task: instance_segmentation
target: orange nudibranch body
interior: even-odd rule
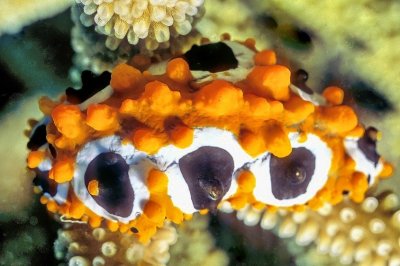
[[[134,234],[145,243],[167,219],[178,224],[190,218],[194,212],[207,213],[223,206],[238,210],[250,205],[256,208],[317,209],[326,204],[336,204],[346,197],[358,202],[362,201],[369,186],[390,174],[391,168],[375,150],[378,133],[376,129],[363,127],[352,108],[342,104],[344,91],[337,87],[328,87],[321,96],[300,83],[293,83],[292,72],[285,66],[276,64],[276,54],[272,50],[256,51],[251,42],[242,43],[225,40],[220,42],[196,45],[178,57],[151,65],[144,72],[128,64],[119,64],[111,73],[105,72],[98,76],[83,71],[83,85],[81,90],[68,89],[59,101],[41,100],[41,108],[48,116],[33,129],[29,143],[28,167],[36,172],[35,184],[43,192],[42,201],[49,210],[63,216],[64,220],[78,220],[87,222],[94,227],[105,225],[111,230]]]

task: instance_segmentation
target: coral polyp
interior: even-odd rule
[[[259,223],[264,230],[274,230],[279,237],[286,239],[292,239],[298,246],[303,247],[313,246],[318,253],[330,257],[333,263],[323,265],[337,265],[339,261],[341,265],[399,265],[400,261],[399,250],[399,222],[400,216],[398,196],[391,192],[386,191],[374,196],[368,195],[360,204],[346,200],[335,206],[327,204],[316,212],[309,210],[300,212],[274,211],[261,211],[248,206],[237,212],[237,218],[249,226],[253,226]],[[308,254],[303,249],[298,256],[299,261]],[[308,265],[303,263],[299,265]]]
[[[318,210],[326,204],[339,204],[345,197],[357,202],[363,201],[368,188],[389,175],[392,169],[375,151],[378,132],[361,124],[352,108],[343,104],[343,91],[337,87],[327,87],[321,96],[305,88],[305,84],[297,82],[287,67],[276,63],[276,54],[270,50],[257,51],[253,39],[241,43],[225,40],[215,43],[204,42],[169,60],[145,65],[136,65],[141,60],[131,60],[132,64],[119,64],[110,74],[106,72],[97,77],[85,71],[82,76],[83,84],[81,91],[70,88],[57,101],[41,98],[40,107],[46,118],[34,128],[31,136],[28,166],[36,172],[35,184],[44,193],[41,200],[51,212],[57,213],[62,221],[88,223],[93,227],[107,226],[111,230],[136,235],[141,242],[147,242],[167,220],[177,224],[191,218],[194,213],[214,212],[221,208],[241,209],[249,205],[258,210],[277,208],[296,211],[307,209]]]
[[[122,39],[126,38],[129,43],[133,45],[138,44],[139,40],[145,40],[145,45],[148,50],[153,50],[157,48],[159,44],[168,42],[170,38],[188,34],[192,29],[193,21],[202,16],[203,0],[143,0],[139,1],[135,0],[76,0],[76,2],[82,6],[83,11],[80,17],[82,24],[88,26],[95,25],[98,32],[109,36],[105,44],[110,48],[115,50],[118,46]]]

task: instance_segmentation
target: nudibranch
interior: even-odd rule
[[[39,104],[45,118],[32,129],[29,144],[28,167],[36,172],[35,187],[42,193],[41,202],[46,205],[48,210],[59,215],[61,221],[87,223],[94,227],[105,225],[112,231],[119,231],[137,235],[139,241],[147,242],[166,219],[178,224],[188,219],[196,212],[205,213],[227,207],[237,210],[250,206],[261,210],[283,208],[289,210],[318,209],[326,203],[337,204],[345,197],[361,203],[368,187],[391,174],[391,167],[376,151],[376,142],[381,136],[375,128],[363,128],[352,108],[342,104],[344,91],[337,87],[327,87],[321,96],[306,86],[307,73],[301,69],[292,75],[288,68],[278,64],[275,53],[271,50],[256,51],[254,40],[235,42],[225,38],[219,42],[194,45],[190,50],[167,61],[153,62],[142,56],[136,56],[129,63],[116,66],[111,73],[105,72],[98,76],[86,71],[82,75],[82,89],[69,88],[56,102],[43,97]]]

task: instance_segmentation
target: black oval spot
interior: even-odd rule
[[[85,173],[85,184],[87,188],[90,181],[97,180],[99,185],[99,194],[92,197],[98,204],[111,214],[112,214],[122,217],[126,217],[130,215],[133,209],[134,193],[133,189],[130,183],[128,171],[129,171],[129,166],[121,155],[113,152],[105,152],[107,153],[102,153],[95,157],[89,164]]]
[[[76,90],[76,89],[70,87],[66,89],[67,101],[73,104],[79,104],[83,102],[91,97],[103,89],[110,84],[111,77],[111,73],[106,71],[99,75],[96,75],[92,72],[87,70],[83,71],[81,75],[82,85],[81,89]]]
[[[376,150],[376,141],[378,130],[372,127],[368,127],[365,131],[363,137],[360,138],[357,143],[359,148],[363,153],[366,157],[369,160],[373,162],[375,166],[378,164],[380,157]]]
[[[36,172],[36,176],[33,180],[34,187],[35,186],[40,187],[43,193],[47,193],[51,196],[54,197],[57,193],[57,187],[58,183],[51,179],[49,179],[49,171],[41,171],[37,169],[34,171]]]
[[[190,70],[200,70],[212,72],[218,72],[237,68],[238,62],[231,48],[226,44],[222,42],[218,42],[216,43],[212,43],[199,46],[194,44],[191,49],[184,54],[183,57],[189,65]]]
[[[219,202],[230,188],[234,166],[233,158],[227,151],[221,148],[208,146],[204,146],[186,155],[179,160],[179,166],[186,183],[188,184],[194,208],[199,209],[206,209],[215,210]]]
[[[43,145],[47,143],[46,134],[47,136],[46,128],[46,124],[42,124],[42,125],[37,126],[34,130],[27,144],[27,148],[31,150],[36,150],[42,146]]]
[[[295,198],[305,193],[313,175],[315,170],[315,155],[306,148],[301,147],[299,148],[293,148],[291,154],[283,158],[278,158],[271,154],[270,169],[272,193],[276,199],[282,200]]]

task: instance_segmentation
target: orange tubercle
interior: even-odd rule
[[[393,173],[393,165],[390,164],[385,162],[383,165],[383,169],[382,170],[379,174],[379,178],[386,178],[390,177]]]
[[[344,96],[344,93],[342,89],[338,87],[334,86],[329,86],[331,87],[328,87],[324,90],[322,95],[323,95],[326,100],[330,103],[334,105],[338,105],[342,104]]]
[[[301,122],[303,121],[310,115],[314,112],[315,108],[313,104],[307,101],[302,100],[300,97],[294,95],[286,102],[284,102],[285,116],[285,124],[290,125],[296,124]]]
[[[100,226],[102,222],[102,218],[100,217],[90,216],[92,217],[89,217],[88,221],[89,225],[93,228],[97,228],[100,227]]]
[[[74,193],[71,193],[70,200],[69,208],[66,210],[65,215],[68,217],[75,219],[80,219],[87,211],[86,207]]]
[[[309,200],[307,204],[309,208],[313,210],[317,210],[319,209],[323,206],[323,202],[317,197],[315,197],[310,200]]]
[[[209,213],[209,210],[207,209],[202,209],[204,210],[199,210],[199,212],[201,215],[205,215]]]
[[[244,195],[240,194],[232,197],[227,200],[231,205],[233,209],[238,210],[239,210],[245,207],[248,202],[247,201],[247,197]]]
[[[147,153],[152,154],[158,151],[162,146],[166,145],[167,142],[166,137],[161,134],[155,132],[154,130],[146,128],[141,128],[134,131],[132,139],[134,144],[136,148]]]
[[[83,116],[78,106],[74,105],[65,105],[61,104],[54,108],[51,114],[54,124],[62,135],[69,139],[80,139],[84,138],[87,134],[87,129],[84,124]]]
[[[57,183],[63,183],[71,181],[73,177],[75,164],[73,160],[71,159],[63,159],[65,160],[60,160],[55,163],[50,171],[49,176],[54,179]]]
[[[216,80],[201,88],[196,94],[194,101],[195,108],[199,111],[205,112],[209,116],[215,117],[234,114],[239,111],[243,104],[243,92],[239,88],[235,87],[230,83],[226,81],[220,80]]]
[[[88,185],[88,192],[93,196],[98,196],[99,194],[99,184],[97,180],[91,180]]]
[[[263,50],[257,53],[256,54],[253,59],[254,59],[255,64],[258,65],[263,66],[272,65],[276,64],[277,59],[276,57],[276,53],[272,50]]]
[[[49,201],[49,199],[45,196],[41,196],[39,200],[40,200],[40,203],[44,205],[48,203]]]
[[[108,228],[111,232],[115,232],[117,231],[119,227],[119,223],[117,222],[112,221],[108,220],[106,222]]]
[[[49,200],[46,205],[46,207],[49,212],[56,213],[58,209],[58,207],[57,203],[53,200]]]
[[[264,97],[270,97],[277,100],[285,101],[289,99],[290,95],[289,91],[290,79],[291,74],[289,69],[283,66],[279,65],[271,65],[269,66],[255,66],[247,77],[247,82],[250,89],[253,92],[257,95]]]
[[[249,154],[254,157],[266,151],[266,146],[264,140],[264,139],[260,134],[256,134],[250,131],[246,130],[242,130],[239,137],[239,141],[243,149]]]
[[[109,106],[104,104],[93,104],[88,107],[87,112],[86,122],[89,126],[98,131],[104,131],[111,130],[116,131],[119,126],[116,110]]]
[[[147,179],[147,185],[150,192],[151,193],[166,193],[168,184],[168,178],[165,173],[155,169],[151,169],[149,173]]]
[[[251,193],[253,190],[256,184],[256,181],[254,176],[251,172],[247,171],[245,171],[239,175],[237,182],[240,189],[243,193]]]
[[[239,176],[237,180],[238,184],[238,187],[236,193],[231,197],[227,200],[231,205],[233,209],[238,210],[242,209],[244,207],[248,204],[252,204],[256,206],[260,209],[264,208],[266,206],[263,204],[259,204],[259,203],[255,201],[254,197],[252,194],[254,188],[256,184],[256,181],[254,175],[249,171],[243,171]]]
[[[163,206],[153,201],[148,201],[145,206],[144,210],[144,214],[152,221],[156,223],[163,222],[165,218],[166,214],[165,213],[165,208],[163,208]]]
[[[352,188],[352,192],[350,193],[350,197],[356,202],[361,203],[364,198],[365,193],[369,187],[367,177],[362,173],[358,172],[354,172],[351,180]]]
[[[252,94],[247,93],[245,94],[244,95],[244,99],[247,104],[248,104],[249,108],[250,115],[261,119],[267,119],[271,117],[271,104],[266,99]]]
[[[345,133],[350,131],[354,129],[357,125],[358,119],[355,113],[352,108],[346,106],[340,105],[342,106],[323,107],[319,107],[318,110],[316,119],[318,124],[327,130],[333,133]]]
[[[362,126],[358,125],[355,128],[350,131],[346,133],[346,136],[351,137],[357,137],[359,138],[363,136],[365,131],[365,130]]]
[[[265,125],[262,129],[262,133],[267,150],[276,156],[281,158],[286,156],[291,153],[292,149],[288,135],[284,127],[275,121],[274,120],[270,120],[265,123]]]
[[[168,62],[166,71],[166,75],[172,80],[176,82],[185,84],[192,80],[192,76],[189,67],[188,63],[183,59],[181,58],[175,58]]]
[[[173,114],[178,111],[180,102],[181,96],[180,92],[171,90],[168,85],[162,82],[158,81],[151,81],[145,85],[145,90],[144,92],[138,101],[141,104],[145,105],[153,112],[157,114],[164,115],[168,115]]]
[[[168,131],[168,134],[171,141],[174,145],[180,148],[185,148],[191,145],[193,141],[194,134],[194,130],[184,125],[177,125],[177,126],[172,129],[173,130]]]
[[[55,102],[50,99],[51,98],[45,97],[41,97],[39,100],[39,107],[42,113],[46,115],[51,115],[52,110],[56,107],[58,103]]]
[[[27,163],[28,167],[32,169],[38,167],[43,160],[44,160],[45,156],[45,152],[43,151],[31,151],[28,156]]]
[[[112,72],[110,86],[116,91],[126,91],[135,89],[135,86],[141,81],[142,77],[142,75],[140,71],[133,67],[126,64],[120,64],[115,67]]]

